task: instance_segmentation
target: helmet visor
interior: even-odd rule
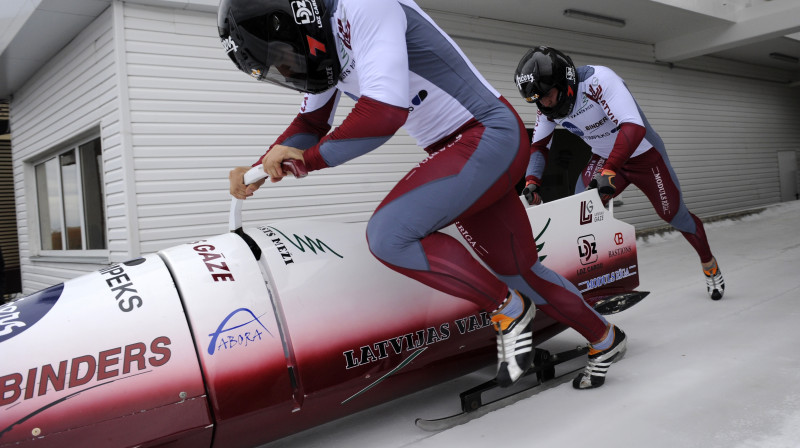
[[[265,20],[260,17],[237,24],[231,16],[229,20],[231,27],[231,37],[239,46],[228,53],[241,70],[258,80],[265,81],[281,86],[303,91],[307,90],[308,72],[306,53],[300,34],[294,24],[275,13]]]
[[[267,46],[266,53],[263,64],[257,61],[246,68],[248,74],[257,79],[281,86],[296,89],[305,90],[308,77],[308,69],[304,55],[298,52],[289,44],[282,42],[270,42]]]

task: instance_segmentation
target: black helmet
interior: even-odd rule
[[[544,46],[539,46],[528,51],[520,61],[515,72],[515,82],[523,98],[530,103],[536,103],[541,112],[549,118],[556,119],[568,116],[571,112],[576,101],[577,85],[576,69],[571,59],[560,51]],[[558,88],[558,96],[556,105],[548,108],[541,105],[538,100],[554,87]]]
[[[322,0],[221,0],[218,12],[218,31],[225,50],[238,69],[257,79],[309,93],[319,93],[336,85],[340,72],[340,66],[329,13]]]

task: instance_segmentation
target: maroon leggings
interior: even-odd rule
[[[701,262],[706,263],[712,259],[712,255],[702,222],[688,210],[683,200],[677,178],[671,166],[667,157],[654,147],[640,155],[629,159],[617,172],[615,183],[616,188],[615,197],[620,194],[630,183],[639,188],[652,204],[659,217],[681,232],[686,239],[693,247],[699,255]],[[577,183],[575,193],[583,192],[595,174],[602,169],[605,159],[593,154]]]
[[[371,252],[388,267],[443,292],[472,301],[487,312],[495,311],[502,302],[511,286],[532,299],[540,310],[578,331],[589,341],[601,340],[608,323],[585,303],[577,288],[561,276],[539,263],[536,244],[526,212],[514,188],[517,180],[522,178],[528,159],[527,136],[522,122],[509,106],[494,119],[472,122],[449,137],[427,149],[430,155],[398,182],[376,210],[367,227],[367,236]],[[462,236],[491,270],[487,269],[455,238],[438,230],[455,223]]]

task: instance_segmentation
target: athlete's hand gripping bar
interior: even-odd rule
[[[242,204],[243,200],[232,198],[229,220],[229,231],[235,232],[242,227],[241,212]],[[281,166],[284,171],[288,171],[297,178],[302,178],[307,176],[308,172],[302,161],[295,159],[288,159],[283,161]],[[263,165],[259,165],[248,170],[244,175],[243,181],[246,186],[260,180],[268,178],[268,174],[264,172]]]

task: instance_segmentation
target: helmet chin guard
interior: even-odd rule
[[[307,93],[319,93],[336,86],[341,70],[329,13],[321,0],[221,0],[218,12],[218,30],[224,49],[237,68],[258,80]]]
[[[572,111],[576,100],[577,90],[577,74],[575,66],[571,59],[561,52],[550,47],[540,46],[528,51],[521,59],[515,72],[514,80],[522,97],[529,103],[535,103],[544,115],[552,119],[559,119],[568,116]],[[553,88],[557,88],[558,93],[556,104],[551,107],[544,107],[539,100]]]

